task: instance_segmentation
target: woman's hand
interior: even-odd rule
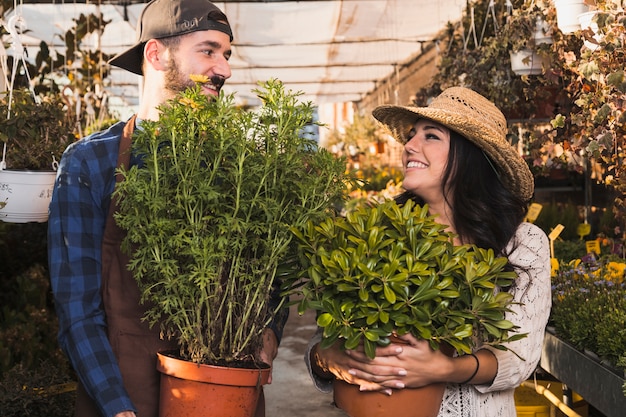
[[[377,349],[375,359],[371,360],[360,351],[351,351],[345,352],[354,360],[348,372],[356,378],[368,381],[368,384],[361,384],[362,390],[368,390],[372,387],[379,387],[400,389],[407,387],[415,388],[427,385],[432,383],[446,381],[445,377],[453,370],[452,359],[439,350],[433,350],[427,341],[418,339],[408,334],[400,337],[402,343],[393,343],[388,346]]]
[[[375,359],[371,359],[366,356],[362,348],[344,351],[336,344],[327,349],[322,349],[317,346],[312,353],[312,363],[317,364],[321,370],[318,374],[331,374],[350,383],[359,385],[362,391],[381,391],[391,394],[391,388],[418,387],[441,381],[442,376],[441,368],[448,369],[450,359],[440,351],[433,351],[427,341],[419,340],[410,335],[406,335],[401,338],[404,343],[393,343],[386,347],[377,347]]]

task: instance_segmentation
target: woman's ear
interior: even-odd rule
[[[150,66],[158,71],[163,71],[167,69],[167,48],[159,41],[155,39],[150,39],[146,44],[144,48],[144,64]]]

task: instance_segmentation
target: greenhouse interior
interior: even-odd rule
[[[625,417],[626,401],[626,2],[619,0],[226,0],[211,3],[225,15],[207,29],[144,39],[138,35],[149,7],[172,2],[175,12],[157,18],[165,22],[187,12],[179,3],[207,6],[205,0],[0,0],[0,120],[0,416],[70,417],[84,395],[101,408],[89,415],[133,417],[137,408],[107,408],[87,369],[73,357],[91,333],[72,333],[78,301],[62,291],[65,284],[76,298],[89,275],[71,276],[76,262],[94,269],[93,315],[80,330],[109,336],[107,289],[100,281],[107,270],[104,238],[110,229],[123,230],[124,276],[131,277],[138,308],[149,311],[139,322],[178,347],[183,357],[193,350],[181,345],[187,331],[225,320],[236,338],[247,331],[251,314],[261,317],[244,337],[257,362],[268,328],[278,344],[269,381],[257,379],[252,409],[233,415],[219,407],[207,412],[160,412],[159,416],[288,417],[306,416],[509,417]],[[479,213],[457,217],[475,223],[457,236],[437,221],[435,206],[420,193],[418,166],[437,163],[426,150],[432,143],[416,146],[422,119],[444,124],[434,110],[456,86],[474,91],[497,107],[505,122],[500,133],[475,118],[480,106],[468,95],[465,114],[456,115],[487,134],[443,124],[450,141],[473,142],[492,168],[499,190],[516,193],[520,177],[530,198],[513,199],[524,211],[505,241],[490,245],[516,215],[512,205],[488,219]],[[320,358],[325,348],[362,366],[385,362],[374,354],[394,344],[425,342],[438,362],[476,365],[476,372],[421,385],[442,387],[435,410],[429,414],[412,395],[423,387],[385,386],[382,378],[350,403],[339,398],[341,383],[357,388],[369,377],[352,369],[346,382]],[[229,75],[185,73],[185,81],[171,81],[173,70],[150,70],[149,45],[179,55],[185,38],[206,32],[231,41],[219,60]],[[549,263],[545,275],[550,287],[541,301],[511,302],[523,275],[533,282],[535,267],[515,264],[516,227],[537,231],[541,243],[523,248]],[[499,191],[487,202],[476,197],[493,191],[494,183],[478,186],[484,175],[467,169],[475,181],[452,179],[461,166],[450,148],[440,192],[451,211],[451,196],[478,213],[502,196]],[[115,133],[123,141],[133,117],[138,116],[127,170],[120,144],[114,148],[110,167],[101,167],[102,147],[78,164],[81,143],[103,141]],[[537,334],[516,323],[517,312],[549,305]],[[114,58],[138,44],[145,49],[141,73],[120,67]],[[190,344],[212,358],[220,358],[207,339],[216,336],[201,328]],[[157,96],[151,76],[165,79],[156,118],[146,117],[145,104]],[[176,309],[188,311],[203,323],[186,330]],[[187,395],[167,390],[161,377],[160,408],[167,396],[183,404]],[[467,303],[446,315],[442,327],[434,327],[443,309],[467,297]],[[212,313],[213,298],[228,306],[228,320]],[[504,356],[520,367],[501,382]],[[500,135],[504,143],[491,148],[473,138]],[[476,261],[457,278],[469,282],[466,296],[452,271]],[[475,403],[504,402],[499,415]],[[175,304],[186,290],[196,294],[189,305]],[[381,403],[411,401],[392,412]],[[396,298],[410,305],[417,318],[404,313]],[[476,189],[450,191],[456,183],[476,185]],[[192,67],[167,57],[176,71]],[[499,276],[480,287],[479,274]],[[223,345],[231,333],[215,329]],[[440,345],[457,349],[445,358]],[[444,217],[458,225],[456,213]],[[473,238],[476,230],[491,236]],[[180,45],[163,40],[180,37]],[[218,365],[207,358],[197,363]]]

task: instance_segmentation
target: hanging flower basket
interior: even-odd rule
[[[46,222],[48,218],[48,208],[52,193],[56,175],[56,171],[1,170],[0,171],[0,220],[5,222],[14,223],[41,222]]]

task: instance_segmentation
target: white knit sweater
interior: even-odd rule
[[[514,399],[514,390],[534,372],[540,358],[545,329],[549,317],[551,305],[550,256],[548,238],[542,230],[529,223],[521,223],[510,246],[516,248],[509,257],[509,261],[518,267],[516,270],[518,277],[510,291],[514,296],[515,303],[511,306],[512,312],[507,315],[508,319],[520,327],[519,332],[528,334],[526,338],[507,344],[510,350],[504,351],[487,347],[496,355],[498,362],[498,372],[491,385],[449,384],[446,389],[438,417],[512,417],[516,415]],[[317,388],[324,392],[332,392],[332,383],[319,378],[311,372],[310,349],[321,340],[319,331],[310,342],[305,357],[309,371]],[[522,358],[517,357],[513,352],[519,354]]]

